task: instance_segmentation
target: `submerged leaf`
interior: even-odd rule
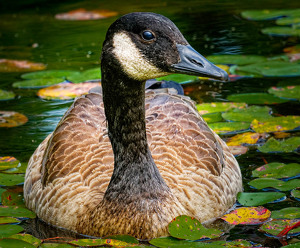
[[[287,219],[282,219],[284,220],[273,220],[262,225],[259,229],[259,231],[265,232],[273,236],[276,236],[287,227],[290,227],[300,221],[299,219],[295,219],[291,220]],[[300,231],[300,227],[294,229],[289,232],[290,236],[292,234],[299,233]]]
[[[0,100],[10,100],[15,98],[15,94],[13,92],[9,91],[1,90],[0,88]]]
[[[257,192],[253,193],[247,192],[240,192],[239,194],[238,192],[237,198],[240,204],[241,204],[244,206],[258,206],[262,205],[276,201],[285,199],[285,194],[280,192]]]
[[[233,94],[228,96],[227,98],[229,101],[238,102],[244,102],[248,104],[277,104],[287,102],[288,100],[280,98],[270,94],[264,93],[245,93],[241,94]]]
[[[300,164],[296,163],[294,163],[286,164],[282,163],[275,162],[273,163],[266,164],[252,171],[252,175],[253,177],[270,178],[289,178],[293,177],[300,176]]]
[[[14,168],[15,168],[20,164],[20,160],[19,162],[16,158],[8,156],[4,156],[6,157],[0,157],[0,168],[1,172],[3,170]]]
[[[0,72],[23,72],[28,71],[43,70],[47,67],[44,64],[40,63],[36,63],[24,60],[16,60],[4,59],[0,59]]]
[[[277,87],[272,87],[267,91],[271,94],[275,95],[279,97],[290,99],[295,99],[300,100],[300,85],[296,85],[296,86]]]
[[[237,132],[249,129],[250,127],[250,123],[244,122],[217,122],[215,123],[211,123],[207,125],[212,129],[212,130],[218,134],[224,134],[233,132]]]
[[[300,208],[298,207],[289,207],[280,210],[274,211],[272,211],[271,218],[274,219],[293,219],[300,218]]]
[[[65,13],[60,13],[55,15],[55,18],[59,20],[76,21],[94,20],[103,19],[110,17],[116,16],[118,13],[114,11],[104,10],[87,10],[83,8],[79,8]]]
[[[258,150],[264,153],[275,152],[294,152],[300,145],[300,137],[292,137],[288,139],[282,141],[278,141],[272,137],[262,146],[257,148],[259,149]]]
[[[220,64],[231,64],[244,65],[262,62],[267,61],[267,58],[257,55],[210,55],[212,56],[207,56],[207,59],[215,64],[217,63]]]
[[[0,111],[0,127],[14,127],[19,126],[25,124],[28,120],[28,118],[24,115],[17,112],[11,111]]]
[[[270,114],[271,110],[272,109],[266,106],[251,106],[246,108],[240,109],[232,109],[227,112],[223,113],[222,116],[225,120],[232,121],[237,121],[250,122],[255,119],[259,120],[263,120],[268,119],[273,117]]]
[[[234,109],[232,108],[239,109],[244,108],[246,107],[246,103],[243,103],[242,101],[237,103],[229,102],[216,102],[197,104],[196,106],[199,113],[203,115],[204,114],[211,113],[228,111],[230,109]]]
[[[287,181],[284,181],[272,178],[259,178],[251,181],[248,184],[253,187],[257,189],[272,188],[274,188],[283,191],[288,191],[293,189],[300,185],[300,179],[295,179]]]

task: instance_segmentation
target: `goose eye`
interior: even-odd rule
[[[149,41],[154,39],[155,37],[153,33],[149,31],[144,31],[142,34],[143,39]]]

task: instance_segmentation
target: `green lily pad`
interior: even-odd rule
[[[10,217],[0,217],[0,224],[6,224],[13,223],[17,223],[21,222],[16,218]]]
[[[202,239],[207,239],[207,238],[211,239],[219,237],[223,234],[223,232],[217,229],[210,229],[206,228],[197,220],[195,218],[184,215],[182,215],[175,218],[169,223],[168,228],[169,232],[172,237],[175,237],[181,239],[195,240]]]
[[[292,220],[288,219],[284,219],[282,220],[273,220],[266,223],[262,225],[259,229],[259,231],[265,232],[273,236],[276,236],[287,227],[292,226],[298,222],[299,222],[299,219],[294,219]],[[290,234],[300,233],[300,227],[293,229],[288,233]]]
[[[291,192],[291,195],[295,198],[300,200],[300,191],[297,187],[297,189],[293,189]]]
[[[234,132],[236,133],[241,131],[246,130],[250,128],[250,123],[244,122],[218,122],[214,123],[207,124],[212,130],[218,134],[224,134]]]
[[[63,243],[43,243],[38,247],[41,248],[74,248],[74,246],[69,244]]]
[[[256,120],[258,119],[253,120],[251,124],[251,128],[256,132],[260,133],[269,132],[276,132],[293,130],[298,127],[300,126],[300,116],[282,116],[280,117],[275,117],[263,120],[264,119]]]
[[[172,74],[170,75],[158,78],[156,79],[159,81],[163,80],[168,81],[173,81],[177,82],[181,84],[189,83],[195,81],[199,79],[197,76],[193,76],[181,74]]]
[[[271,94],[275,95],[279,97],[290,99],[300,100],[300,85],[296,85],[296,86],[276,87],[272,87],[267,91]]]
[[[2,201],[1,197],[2,193],[6,191],[7,190],[0,187],[0,203]]]
[[[135,238],[129,235],[108,235],[110,236],[106,236],[105,239],[110,239],[119,240],[127,243],[138,244],[139,244],[139,241]]]
[[[243,240],[239,240],[227,241],[221,240],[223,241],[216,241],[209,244],[214,245],[222,245],[224,247],[232,248],[236,248],[241,247],[239,248],[245,247],[243,248],[249,247],[253,247],[253,243],[252,245],[249,241]]]
[[[277,104],[287,102],[288,100],[280,98],[270,94],[266,93],[245,93],[241,94],[233,94],[228,96],[227,98],[229,101],[238,102],[244,102],[248,104]]]
[[[207,57],[208,60],[215,64],[228,64],[245,65],[262,62],[267,61],[267,58],[257,55],[212,55]]]
[[[7,206],[22,206],[24,205],[23,196],[16,192],[11,191],[7,190],[8,191],[3,192],[1,196],[2,200],[2,202],[1,200],[2,205]]]
[[[123,241],[111,239],[79,239],[77,240],[71,241],[68,243],[74,245],[78,246],[82,246],[87,247],[93,246],[108,245],[116,247],[120,246],[125,247],[129,247],[133,245],[131,244]]]
[[[238,75],[250,76],[261,77],[265,76],[266,77],[281,77],[300,76],[300,64],[288,62],[280,61],[268,61],[266,62],[265,62],[253,64],[241,66],[237,66],[233,67],[231,72]]]
[[[46,70],[44,71],[32,72],[23,74],[22,73],[21,78],[26,79],[46,79],[60,78],[60,80],[64,80],[69,77],[72,76],[78,75],[81,73],[77,71],[67,70]]]
[[[258,206],[262,205],[276,201],[280,200],[284,200],[286,197],[287,196],[283,193],[279,192],[239,192],[237,196],[237,198],[240,204],[241,204],[244,206]]]
[[[2,90],[0,88],[0,100],[10,100],[15,98],[15,94],[14,93],[10,91]]]
[[[36,216],[36,214],[35,213],[31,211],[26,208],[17,206],[0,206],[0,216],[16,217],[29,218],[35,218]]]
[[[8,174],[0,173],[0,185],[11,186],[13,186],[24,182],[24,175],[19,174],[15,175],[17,174]]]
[[[287,181],[284,181],[272,178],[259,178],[251,181],[248,184],[253,187],[257,189],[272,188],[279,189],[277,190],[284,191],[288,191],[293,189],[299,186],[300,184],[300,179],[295,179]]]
[[[79,83],[94,80],[98,80],[98,82],[101,78],[101,72],[100,68],[94,68],[82,72],[82,73],[74,75],[67,77],[68,81],[72,82],[73,83]]]
[[[252,177],[269,178],[288,178],[295,177],[300,175],[300,164],[296,163],[294,163],[286,164],[282,163],[275,162],[273,163],[266,164],[252,171]]]
[[[11,111],[0,111],[0,127],[16,127],[25,124],[28,120],[28,118],[24,115],[17,112]]]
[[[53,85],[58,84],[64,81],[62,78],[39,78],[41,79],[36,79],[26,80],[22,81],[14,82],[12,86],[15,88],[24,89],[34,89],[47,87]]]
[[[20,163],[17,167],[1,171],[2,173],[9,174],[21,174],[26,172],[26,169],[28,164],[26,163]]]
[[[197,104],[196,106],[199,113],[203,115],[205,114],[218,112],[222,112],[227,111],[234,108],[236,109],[237,108],[239,109],[244,108],[246,107],[246,103],[243,103],[243,101],[241,101],[236,103],[230,102],[216,102]]]
[[[223,113],[222,112],[222,117],[226,120],[231,121],[235,121],[250,122],[254,120],[255,119],[259,120],[263,120],[268,119],[273,117],[270,114],[271,108],[270,108],[266,106],[251,106],[246,108],[240,109],[232,109],[227,112]]]
[[[0,247],[1,247],[5,248],[3,247],[16,248],[34,248],[37,247],[29,243],[22,240],[9,238],[5,238],[0,240]]]
[[[6,237],[8,237],[14,234],[16,234],[24,230],[21,226],[17,225],[0,225],[0,239]]]
[[[14,168],[16,168],[20,163],[16,158],[8,156],[4,156],[6,157],[0,157],[0,168],[1,172],[3,170]]]
[[[292,137],[288,139],[282,141],[278,141],[272,137],[262,146],[258,147],[258,150],[264,153],[275,152],[277,153],[282,152],[294,152],[300,145],[300,137]]]
[[[300,16],[295,16],[293,17],[287,17],[281,18],[277,20],[276,19],[276,24],[279,25],[290,25],[299,24],[300,22]]]
[[[264,9],[266,10],[251,10],[243,11],[241,14],[242,17],[249,20],[261,21],[262,20],[269,20],[281,18],[287,16],[295,16],[299,15],[300,9],[279,9],[281,10],[273,9],[268,9],[270,10]]]
[[[280,210],[274,211],[272,211],[271,218],[274,219],[293,219],[300,218],[300,208],[298,207],[289,207]]]
[[[9,237],[9,238],[21,240],[27,242],[31,244],[35,247],[38,247],[41,243],[42,241],[39,239],[29,234],[16,234]]]
[[[207,123],[210,123],[219,122],[223,120],[221,112],[214,112],[216,113],[211,113],[203,114],[202,117]]]
[[[273,26],[275,27],[270,27],[262,29],[262,33],[264,34],[280,36],[300,36],[300,28],[291,27],[281,26]]]

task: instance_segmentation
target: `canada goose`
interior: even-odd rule
[[[167,225],[175,217],[183,214],[195,217],[203,222],[219,217],[235,204],[237,193],[242,190],[241,173],[237,162],[224,142],[207,125],[195,108],[194,103],[190,98],[179,95],[171,89],[144,90],[146,80],[173,73],[182,73],[226,80],[228,76],[224,71],[209,62],[192,48],[175,25],[166,17],[152,13],[132,13],[123,16],[113,23],[108,30],[101,55],[102,85],[103,94],[96,91],[76,99],[59,123],[56,129],[38,147],[30,159],[26,173],[24,188],[24,195],[26,206],[37,214],[45,222],[83,234],[100,237],[113,234],[126,234],[145,239],[167,235]]]

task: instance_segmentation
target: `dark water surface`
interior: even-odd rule
[[[53,19],[55,14],[79,8],[94,9],[107,9],[119,12],[120,15],[135,11],[147,11],[160,13],[168,17],[176,24],[193,47],[203,55],[222,54],[257,54],[271,57],[282,53],[283,48],[294,45],[299,44],[299,38],[293,37],[271,37],[260,33],[261,28],[269,25],[273,21],[259,22],[246,21],[239,16],[241,11],[251,9],[278,8],[300,8],[300,0],[273,0],[263,1],[259,0],[233,1],[223,0],[185,1],[181,0],[175,1],[144,1],[128,0],[124,2],[114,0],[106,1],[89,0],[85,1],[48,1],[44,0],[14,1],[0,1],[0,58],[28,60],[47,64],[47,69],[63,69],[84,70],[100,66],[99,59],[100,53],[107,28],[117,17],[92,21],[61,21]],[[14,100],[0,102],[0,110],[12,110],[25,114],[30,120],[23,126],[8,129],[0,128],[0,156],[13,156],[23,162],[27,161],[38,145],[54,128],[72,101],[48,101],[42,100],[35,96],[36,90],[14,90],[18,97]],[[198,85],[194,85],[190,96],[198,102],[218,101],[233,93],[256,92],[266,92],[269,87],[276,85],[282,78],[246,79],[230,83],[209,85],[205,84],[200,90]],[[299,162],[299,154],[271,155],[262,154],[253,150],[242,156],[238,157],[245,179],[245,189],[250,190],[246,184],[249,180],[253,166],[264,164],[262,157],[269,162]],[[264,244],[271,247],[281,247],[280,242],[267,237],[263,234],[256,231],[257,227],[247,226],[245,227],[235,227],[230,234],[230,239],[244,238]],[[298,102],[292,102],[272,107],[274,112],[284,115],[300,115],[300,110]],[[0,89],[13,90],[12,83],[19,80],[21,73],[0,73]],[[279,204],[270,204],[265,206],[272,210],[292,206],[299,206],[298,202],[285,201]]]

